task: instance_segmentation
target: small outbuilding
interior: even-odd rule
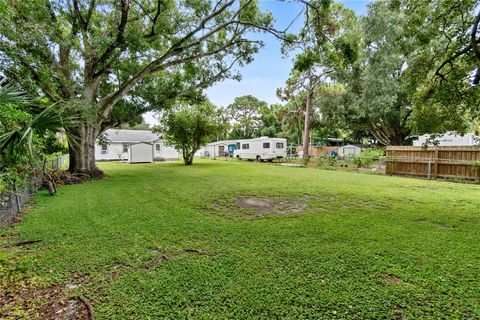
[[[224,157],[233,156],[234,150],[235,152],[237,140],[225,140],[213,142],[206,144],[203,148],[199,150],[198,155],[205,157]]]
[[[140,143],[136,143],[134,144],[128,145],[128,163],[150,163],[154,161],[153,143],[141,142]]]
[[[360,145],[346,145],[338,148],[338,152],[339,156],[348,157],[354,157],[359,156],[362,151],[366,149],[364,146]]]

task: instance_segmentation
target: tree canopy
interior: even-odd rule
[[[160,118],[160,126],[154,130],[160,132],[167,143],[175,147],[181,152],[185,166],[193,164],[194,155],[199,149],[207,143],[215,139],[215,137],[222,129],[224,125],[221,111],[217,109],[209,102],[192,105],[179,105],[164,113]]]
[[[405,0],[392,1],[376,0],[369,4],[367,14],[356,17],[353,13],[330,1],[314,1],[305,3],[306,11],[305,25],[297,37],[303,40],[300,46],[288,41],[284,46],[284,51],[301,50],[296,56],[292,74],[279,94],[291,106],[285,115],[294,115],[295,105],[302,102],[320,116],[314,131],[333,132],[340,130],[348,133],[352,137],[370,137],[374,142],[386,145],[403,145],[411,134],[440,133],[450,130],[463,132],[474,127],[480,116],[480,91],[478,87],[480,80],[480,29],[480,10],[476,0],[449,1],[443,0],[424,2]],[[324,75],[323,83],[312,81],[314,75]],[[308,116],[309,110],[303,107],[303,112]],[[297,114],[301,112],[302,108],[297,108]]]
[[[95,139],[107,128],[127,122],[148,110],[169,107],[177,98],[198,99],[200,90],[226,78],[238,78],[238,74],[233,71],[234,67],[250,63],[263,42],[251,38],[252,33],[260,31],[276,32],[272,29],[272,16],[260,10],[256,1],[252,0],[241,1],[238,5],[234,0],[218,1],[201,0],[197,1],[107,0],[97,1],[76,0],[44,1],[20,1],[0,0],[0,38],[0,67],[9,78],[15,80],[33,95],[42,94],[53,102],[66,103],[83,115],[84,122],[71,131],[79,137],[78,145],[70,145],[70,170],[92,172],[96,171],[93,147]]]

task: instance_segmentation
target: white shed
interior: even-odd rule
[[[363,149],[361,146],[355,145],[346,145],[339,148],[338,151],[339,156],[348,157],[354,157],[360,155]]]
[[[131,163],[149,163],[154,161],[154,157],[153,146],[151,143],[143,142],[139,142],[141,143],[132,144],[128,146],[128,162]]]

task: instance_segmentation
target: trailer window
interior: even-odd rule
[[[265,149],[269,149],[270,147],[270,143],[266,142],[268,143],[263,143],[263,148]]]
[[[249,149],[249,144],[248,143],[246,144],[242,144],[242,149]]]
[[[284,144],[282,143],[276,143],[276,148],[279,149],[283,149],[284,148]]]
[[[240,143],[236,143],[236,149],[239,150],[240,150]]]

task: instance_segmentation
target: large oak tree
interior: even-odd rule
[[[69,110],[82,116],[83,122],[70,133],[77,138],[69,144],[70,171],[83,172],[93,174],[97,172],[94,155],[95,140],[105,129],[131,120],[147,110],[166,107],[173,98],[194,96],[197,91],[225,78],[237,76],[231,70],[233,66],[250,62],[262,43],[249,38],[255,31],[266,31],[275,32],[271,29],[272,15],[259,11],[256,0],[215,0],[62,0],[55,1],[43,0],[22,1],[0,0],[0,67],[3,73],[21,84],[26,89],[36,94],[42,94],[54,102],[66,104]]]

